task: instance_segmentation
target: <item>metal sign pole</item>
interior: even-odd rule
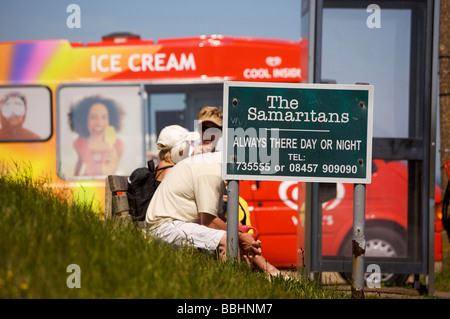
[[[353,225],[352,248],[352,299],[364,299],[364,259],[366,246],[365,233],[365,202],[366,184],[354,184],[353,213]]]
[[[239,180],[229,180],[227,188],[227,251],[226,253],[227,257],[227,261],[233,262],[237,260],[238,256],[238,238],[239,216]]]

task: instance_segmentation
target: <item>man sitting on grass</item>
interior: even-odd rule
[[[180,162],[169,171],[154,194],[147,211],[146,220],[149,227],[149,235],[179,246],[188,245],[211,252],[217,251],[222,258],[226,259],[226,223],[218,217],[222,206],[221,199],[224,190],[225,184],[221,177],[221,153],[204,153],[187,158]],[[261,242],[253,238],[252,234],[246,233],[239,233],[239,245],[241,252],[246,258],[251,260],[257,268],[273,276],[280,275],[279,271],[264,258],[261,253]]]

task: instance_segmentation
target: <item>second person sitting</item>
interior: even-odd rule
[[[170,125],[162,129],[158,137],[157,144],[159,151],[159,158],[161,161],[157,166],[156,180],[158,184],[162,181],[168,172],[175,164],[189,156],[190,141],[195,140],[196,136],[196,132],[190,132],[184,128],[178,125]]]

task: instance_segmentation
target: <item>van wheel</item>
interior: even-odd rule
[[[376,226],[367,228],[365,236],[366,238],[366,249],[365,256],[380,257],[402,257],[406,256],[406,244],[404,236],[393,228]],[[409,276],[408,274],[381,273],[381,281],[385,283],[401,285],[405,284]],[[351,245],[352,237],[350,232],[344,240],[339,251],[339,255],[350,256],[351,258]],[[352,273],[340,273],[342,277],[348,281],[351,281],[352,277]],[[365,273],[365,282],[370,273]]]

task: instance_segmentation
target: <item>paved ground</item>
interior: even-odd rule
[[[414,289],[414,277],[410,276],[405,286],[403,287],[391,287],[371,288],[365,287],[364,292],[367,297],[373,295],[381,297],[400,299],[419,298],[429,298],[433,296],[424,295],[419,289]],[[351,287],[346,280],[343,279],[338,273],[332,272],[324,272],[322,275],[322,281],[324,284],[337,285],[338,289],[351,293]],[[450,257],[450,244],[445,229],[442,233],[442,242],[443,258],[447,258],[447,261]],[[435,291],[433,295],[434,297],[450,299],[450,291]],[[442,270],[442,262],[435,262],[435,274]],[[295,272],[288,271],[288,276],[297,276]]]
[[[391,287],[371,288],[365,287],[364,290],[365,296],[374,296],[399,299],[420,298],[428,298],[431,296],[425,296],[417,289],[413,288],[414,279],[411,275],[404,287]],[[351,286],[337,273],[328,272],[330,273],[323,273],[322,278],[323,282],[337,285],[339,290],[347,291],[351,294]],[[435,291],[434,296],[440,298],[450,299],[450,292]]]

